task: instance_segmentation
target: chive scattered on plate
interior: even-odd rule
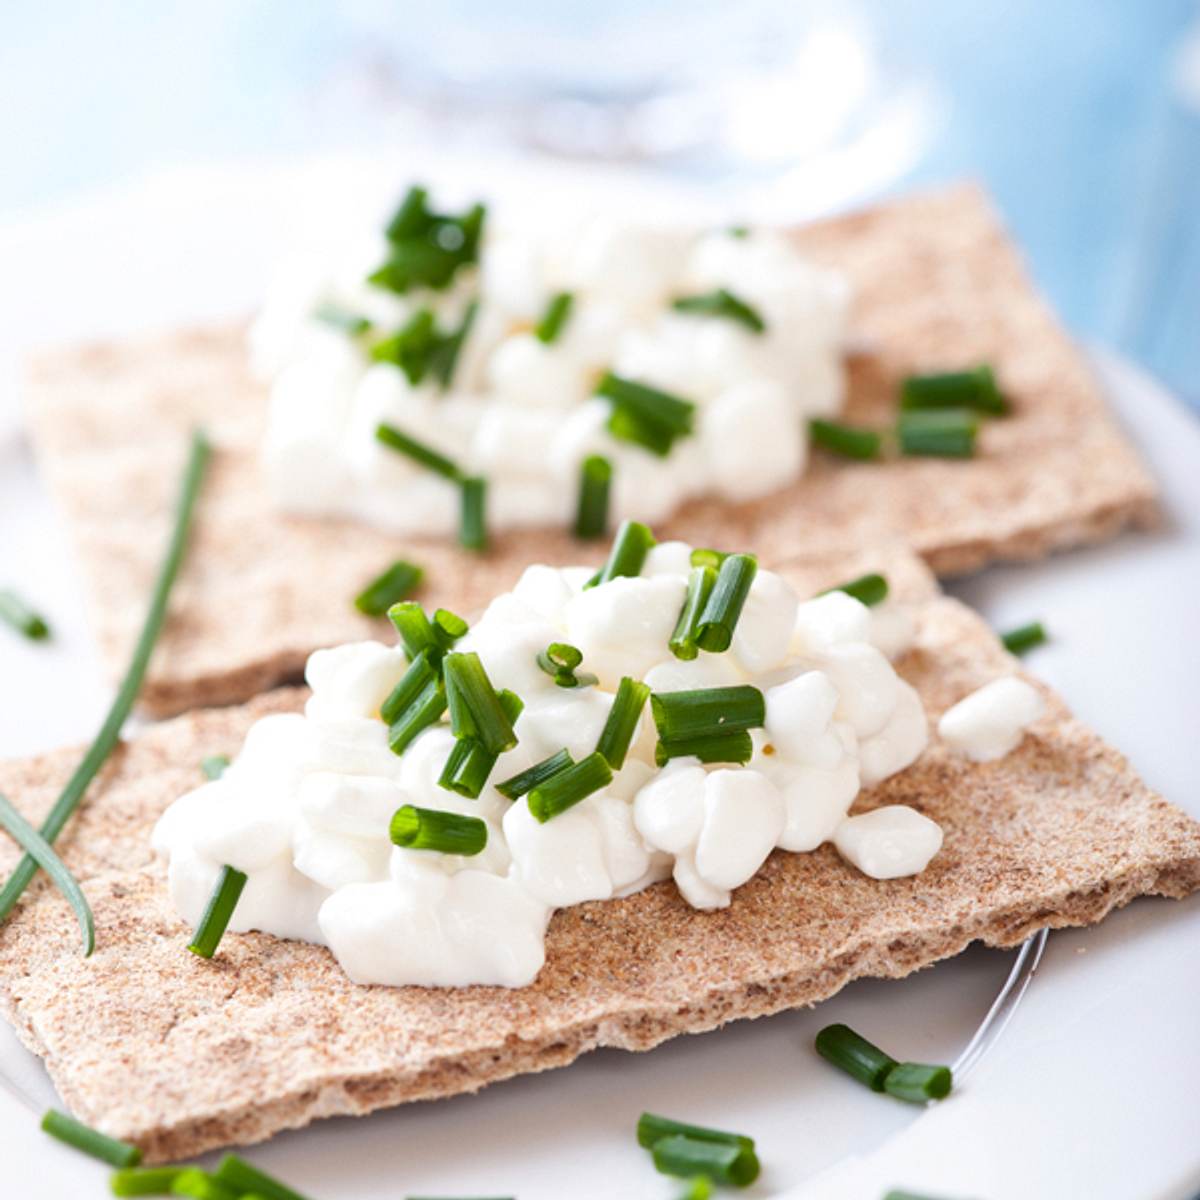
[[[45,619],[32,609],[28,605],[17,593],[10,589],[0,589],[0,619],[30,640],[44,640],[50,636],[50,628]]]
[[[901,382],[900,405],[902,411],[968,409],[992,415],[1005,415],[1009,410],[1009,405],[999,390],[991,367],[985,364],[969,370],[909,376]]]
[[[391,606],[408,597],[419,585],[423,576],[423,568],[404,560],[398,560],[367,584],[354,600],[355,607],[364,615],[380,616],[386,613]]]
[[[1037,621],[1015,628],[1001,635],[1001,640],[1006,649],[1014,655],[1020,655],[1033,648],[1045,643],[1048,639],[1047,633],[1042,623]]]
[[[974,454],[979,418],[972,412],[961,409],[932,409],[902,412],[897,425],[897,434],[901,452],[908,456],[968,458]]]
[[[882,447],[882,435],[876,431],[854,427],[838,422],[814,418],[809,421],[810,435],[814,443],[840,456],[860,460],[871,460],[879,457]]]
[[[136,1167],[141,1161],[141,1152],[137,1147],[106,1135],[57,1110],[51,1109],[44,1114],[40,1125],[44,1132],[92,1157],[96,1158],[118,1168]]]

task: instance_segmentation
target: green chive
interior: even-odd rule
[[[902,453],[911,456],[923,456],[964,458],[973,456],[978,428],[978,418],[969,411],[953,409],[921,410],[902,413],[897,426],[897,432]]]
[[[0,589],[0,618],[30,640],[44,640],[49,636],[50,630],[46,621],[34,611],[11,589]]]
[[[420,185],[413,185],[408,189],[399,206],[385,228],[385,235],[389,241],[400,241],[425,233],[430,219],[427,208],[428,191]]]
[[[319,305],[313,313],[314,319],[353,337],[359,336],[369,331],[372,327],[371,321],[362,315],[343,308],[336,304],[327,302]]]
[[[671,759],[694,757],[705,763],[735,763],[743,765],[749,762],[753,752],[753,744],[749,733],[745,731],[736,731],[731,733],[711,734],[667,741],[660,740],[655,744],[655,764],[662,769]]]
[[[212,958],[223,936],[247,881],[247,875],[226,864],[222,870],[196,932],[188,948],[195,955],[208,959]]]
[[[440,335],[430,354],[429,369],[443,389],[450,388],[463,347],[469,335],[479,310],[479,301],[471,300],[466,307],[458,327],[452,333]]]
[[[710,594],[696,626],[696,643],[702,649],[712,652],[723,652],[729,648],[739,618],[757,571],[757,561],[751,554],[730,554],[722,562]]]
[[[697,630],[700,618],[717,578],[717,572],[712,566],[694,566],[690,573],[684,602],[674,630],[668,644],[670,650],[675,657],[688,661],[696,659],[699,651],[696,642]]]
[[[371,616],[381,616],[394,604],[404,599],[419,585],[423,574],[422,568],[400,559],[369,583],[355,599],[354,604],[361,613]]]
[[[570,644],[557,642],[551,644],[536,656],[539,667],[553,677],[557,686],[568,688],[594,685],[597,681],[596,676],[588,673],[578,674],[576,669],[582,661],[582,652]]]
[[[469,631],[469,625],[466,620],[449,610],[440,607],[434,613],[432,623],[433,634],[439,646],[444,650],[448,650]]]
[[[540,782],[529,792],[527,801],[530,812],[540,823],[544,823],[607,786],[612,780],[612,771],[607,761],[599,752],[594,752],[576,763]]]
[[[380,706],[380,717],[385,723],[390,725],[397,721],[424,692],[432,684],[436,686],[440,677],[433,665],[434,651],[427,646],[411,662],[404,675]]]
[[[661,457],[667,456],[676,438],[692,434],[695,407],[693,403],[646,385],[617,376],[609,372],[600,380],[595,393],[610,400],[613,406],[608,425],[609,431],[617,438],[639,444]]]
[[[390,607],[387,611],[387,616],[397,630],[409,661],[415,660],[425,649],[431,650],[433,661],[439,661],[443,648],[423,608],[418,602],[403,601]]]
[[[1003,415],[1009,411],[1009,405],[999,390],[992,369],[987,365],[982,365],[971,370],[934,374],[911,376],[901,381],[900,406],[903,411],[914,411],[936,409],[969,409],[995,415]]]
[[[423,466],[455,482],[462,482],[463,475],[457,466],[440,453],[410,437],[390,424],[380,423],[376,429],[375,436],[378,441],[392,449],[407,456]]]
[[[1000,639],[1007,650],[1014,655],[1019,655],[1024,653],[1028,650],[1045,643],[1049,639],[1042,622],[1033,622],[1008,631],[1003,634]]]
[[[748,227],[744,225],[735,225],[729,227],[726,231],[729,236],[736,239],[745,239],[749,237],[750,231]]]
[[[492,686],[478,654],[473,652],[456,652],[447,655],[443,661],[445,685],[450,708],[451,726],[456,737],[467,736],[476,737],[491,753],[499,754],[517,745],[517,737],[504,707]]]
[[[231,761],[228,755],[221,754],[207,756],[201,760],[201,769],[206,778],[212,781],[219,779],[230,765]]]
[[[684,313],[725,318],[741,324],[755,333],[765,332],[766,325],[758,311],[723,287],[711,292],[678,298],[672,304],[673,309]]]
[[[653,534],[646,525],[630,520],[625,520],[621,524],[614,538],[608,559],[599,572],[585,585],[585,589],[606,583],[617,577],[635,577],[639,575],[649,551],[657,544]]]
[[[456,740],[438,781],[439,786],[470,799],[478,798],[495,766],[499,755],[488,750],[474,737],[463,737]],[[499,701],[510,721],[515,724],[524,706],[520,698],[505,688],[499,694]]]
[[[438,214],[429,209],[427,193],[421,188],[411,188],[389,223],[386,231],[390,246],[388,259],[367,278],[370,283],[402,294],[417,286],[442,289],[448,286],[459,269],[477,261],[486,211],[482,205],[476,205],[461,216]]]
[[[228,1154],[222,1159],[213,1176],[243,1196],[252,1194],[266,1200],[306,1200],[301,1194],[234,1154]]]
[[[886,1078],[897,1065],[895,1060],[844,1024],[835,1024],[823,1028],[816,1037],[815,1047],[820,1055],[876,1092],[883,1092]]]
[[[697,1175],[690,1180],[688,1185],[684,1192],[680,1194],[679,1200],[709,1200],[712,1194],[713,1187],[711,1179],[706,1175]]]
[[[642,1112],[637,1127],[637,1139],[640,1146],[649,1149],[665,1137],[680,1136],[695,1140],[735,1145],[753,1150],[755,1145],[754,1140],[750,1137],[712,1128],[688,1124],[648,1112]]]
[[[190,1200],[243,1200],[240,1193],[220,1182],[215,1177],[196,1167],[187,1167],[180,1171],[171,1184],[171,1191],[173,1195],[190,1198]]]
[[[614,771],[621,769],[624,764],[636,725],[650,692],[649,686],[626,675],[621,679],[605,724],[598,739],[596,750],[607,762]]]
[[[170,591],[182,561],[192,516],[210,449],[206,436],[198,430],[192,434],[190,454],[184,473],[170,539],[152,594],[145,620],[128,669],[97,736],[41,826],[40,834],[48,844],[52,844],[82,799],[90,783],[119,739],[120,731],[133,706],[165,615]],[[6,918],[36,873],[37,865],[34,858],[26,853],[0,892],[0,923]]]
[[[159,1196],[171,1194],[171,1189],[176,1177],[187,1168],[166,1166],[168,1167],[130,1168],[117,1169],[110,1177],[110,1189],[113,1195],[120,1197]]]
[[[717,572],[729,554],[712,548],[695,548],[690,553],[689,559],[691,567],[698,567],[703,566],[710,567]]]
[[[41,1127],[44,1132],[92,1157],[119,1168],[137,1167],[141,1160],[141,1151],[135,1146],[108,1136],[57,1110],[48,1109],[41,1121]]]
[[[812,442],[842,457],[865,460],[878,458],[882,447],[882,436],[878,432],[821,419],[810,419],[809,430]]]
[[[613,469],[609,459],[596,455],[586,457],[581,465],[579,494],[574,532],[578,539],[587,539],[602,537],[607,529],[610,491]]]
[[[549,779],[573,764],[573,760],[568,750],[564,748],[523,771],[496,785],[496,790],[507,798],[514,801],[525,795],[543,782]]]
[[[573,304],[573,293],[563,291],[558,293],[551,298],[542,317],[534,331],[535,337],[545,344],[551,344],[558,339],[570,315]]]
[[[922,1064],[904,1062],[896,1065],[888,1072],[884,1080],[884,1089],[888,1094],[911,1103],[923,1103],[927,1101],[943,1099],[952,1089],[952,1073],[950,1068],[942,1065]]]
[[[870,573],[825,590],[818,594],[823,595],[838,591],[846,593],[865,605],[874,606],[884,601],[889,593],[889,587],[886,577],[877,573]]]
[[[401,755],[418,735],[438,721],[447,708],[447,697],[441,681],[435,677],[397,719],[389,723],[388,744],[393,753]]]
[[[482,477],[466,477],[461,480],[461,511],[459,541],[462,546],[479,552],[487,548],[487,536],[485,514],[487,483]]]
[[[759,1176],[760,1166],[754,1150],[741,1145],[695,1139],[676,1135],[660,1139],[654,1144],[652,1151],[655,1167],[660,1173],[686,1178],[698,1175],[705,1175],[720,1182],[740,1187],[748,1186]]]
[[[761,727],[765,721],[765,702],[762,692],[752,685],[728,686],[655,693],[650,697],[651,710],[660,738],[669,741],[724,734]]]
[[[487,844],[488,831],[486,822],[479,818],[446,811],[403,805],[392,817],[389,828],[390,839],[395,845],[410,849],[427,850],[456,855],[473,856],[481,852]]]
[[[419,385],[429,371],[434,352],[440,341],[434,314],[430,308],[421,308],[415,312],[398,331],[370,347],[370,357],[377,362],[385,362],[400,368],[413,386]]]

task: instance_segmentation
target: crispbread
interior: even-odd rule
[[[243,326],[189,331],[128,344],[96,346],[42,358],[31,373],[31,417],[40,459],[72,530],[90,587],[95,626],[103,654],[114,670],[126,661],[158,557],[188,426],[198,421],[209,427],[218,449],[201,505],[196,534],[141,701],[156,716],[238,700],[297,677],[309,651],[362,636],[380,628],[354,612],[349,599],[397,556],[426,565],[429,600],[467,613],[510,585],[528,561],[565,563],[601,553],[554,529],[499,536],[488,556],[471,556],[444,539],[417,543],[347,521],[288,518],[274,512],[257,469],[266,393],[248,376]],[[894,415],[896,381],[909,372],[992,362],[1017,412],[984,428],[980,456],[968,462],[916,459],[852,464],[818,454],[799,483],[763,500],[735,506],[713,500],[690,504],[657,532],[699,544],[756,548],[766,561],[783,562],[800,552],[824,553],[899,533],[941,574],[969,571],[993,559],[1030,559],[1154,520],[1154,484],[1113,423],[1082,359],[1031,285],[989,202],[975,186],[961,186],[813,225],[796,235],[808,255],[846,270],[856,290],[855,330],[865,350],[851,358],[848,420],[883,425]]]
[[[0,933],[0,999],[26,1042],[42,1055],[66,1103],[83,1120],[139,1144],[150,1161],[177,1158],[222,1144],[257,1140],[315,1119],[465,1092],[514,1075],[559,1066],[600,1045],[643,1051],[672,1036],[819,1001],[859,976],[898,977],[962,950],[971,940],[1010,946],[1036,929],[1090,923],[1142,893],[1183,896],[1200,886],[1200,826],[1145,788],[1124,759],[1074,720],[1057,697],[1015,753],[994,764],[973,765],[933,745],[916,765],[859,798],[859,810],[902,801],[936,818],[947,832],[943,850],[920,877],[880,883],[860,875],[827,846],[812,854],[776,853],[726,910],[703,914],[684,905],[670,881],[626,899],[582,905],[556,914],[549,932],[547,965],[533,986],[519,990],[354,987],[324,949],[262,934],[227,935],[215,960],[202,963],[184,950],[188,933],[167,901],[162,867],[152,859],[148,832],[164,805],[200,781],[199,760],[208,752],[236,752],[247,727],[259,715],[299,707],[304,692],[282,689],[240,708],[200,711],[153,728],[117,753],[59,845],[96,909],[99,949],[89,961],[80,957],[78,932],[67,904],[41,880]],[[1014,664],[977,616],[937,592],[924,570],[893,557],[881,562],[901,594],[917,602],[918,641],[899,668],[919,689],[931,715]],[[78,756],[65,751],[0,767],[0,788],[33,817],[45,811]],[[788,572],[801,591],[812,591],[868,564],[813,562]],[[0,846],[0,869],[10,870],[16,852]]]

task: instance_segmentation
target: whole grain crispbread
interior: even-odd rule
[[[973,940],[1009,947],[1037,929],[1090,923],[1142,893],[1181,897],[1200,887],[1200,825],[1145,788],[1124,758],[1074,720],[1056,696],[1017,750],[996,764],[973,765],[934,744],[917,764],[859,798],[859,811],[886,803],[909,803],[943,824],[945,846],[920,877],[882,882],[862,876],[827,846],[812,854],[775,853],[725,910],[705,914],[687,907],[670,881],[625,899],[581,905],[556,914],[549,929],[547,965],[533,986],[518,990],[355,987],[324,948],[261,934],[228,934],[211,963],[192,957],[148,842],[153,820],[177,796],[200,782],[199,759],[212,752],[236,753],[248,725],[262,714],[298,708],[305,693],[282,689],[239,708],[200,711],[152,728],[116,754],[59,844],[96,910],[99,948],[85,961],[71,910],[40,880],[0,934],[0,1001],[28,1045],[42,1056],[66,1104],[84,1121],[141,1146],[150,1161],[174,1159],[227,1143],[250,1143],[315,1119],[470,1091],[511,1076],[561,1066],[599,1045],[643,1051],[675,1035],[819,1001],[861,976],[899,977],[960,951]],[[883,564],[903,595],[917,601],[918,639],[899,669],[919,689],[932,718],[968,691],[1015,666],[980,619],[955,601],[939,597],[926,573],[893,559]],[[63,751],[0,767],[0,788],[33,817],[45,811],[78,755]],[[788,573],[807,592],[866,566],[811,562]],[[8,843],[0,847],[0,870],[8,871],[17,857]]]
[[[165,715],[196,706],[237,702],[280,682],[295,681],[311,649],[360,637],[379,627],[353,611],[350,601],[363,584],[400,556],[426,565],[429,599],[467,613],[512,584],[527,561],[577,562],[589,552],[559,529],[498,536],[490,553],[473,557],[446,540],[405,540],[354,522],[283,517],[274,511],[259,474],[257,454],[265,417],[265,390],[248,375],[243,325],[88,347],[41,358],[30,377],[31,422],[42,466],[69,522],[90,587],[94,622],[103,655],[115,671],[127,660],[163,539],[188,427],[202,422],[218,447],[199,513],[196,537],[141,698],[148,713]],[[1014,416],[986,424],[978,457],[969,461],[906,459],[856,464],[818,454],[800,482],[768,498],[736,506],[710,499],[687,506],[658,532],[706,545],[755,547],[770,562],[901,535],[941,574],[964,572],[995,559],[1034,559],[1060,548],[1110,537],[1127,525],[1154,521],[1155,488],[1134,451],[1117,430],[1082,358],[1033,288],[986,197],[974,186],[960,186],[812,225],[796,235],[810,257],[843,268],[855,288],[854,334],[864,350],[850,359],[849,421],[885,425],[894,418],[896,382],[908,373],[991,362],[1015,407]]]

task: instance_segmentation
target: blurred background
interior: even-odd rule
[[[1200,7],[1192,0],[744,0],[736,4],[699,0],[559,0],[441,0],[436,6],[359,0],[284,4],[273,0],[208,0],[202,5],[132,0],[116,5],[51,0],[7,7],[0,65],[6,103],[0,106],[0,260],[8,341],[53,337],[62,296],[82,293],[98,315],[111,307],[105,292],[137,278],[182,285],[188,244],[206,244],[205,214],[242,201],[249,225],[263,224],[262,172],[301,158],[365,152],[403,167],[405,162],[551,160],[629,172],[653,184],[702,186],[728,210],[756,219],[796,220],[892,191],[969,174],[986,180],[1031,260],[1037,277],[1076,333],[1130,353],[1193,403],[1200,404]],[[150,223],[171,223],[181,255],[173,270],[147,274],[139,254]],[[193,282],[198,312],[240,301],[199,269]],[[110,250],[102,266],[72,267],[80,237]],[[162,310],[147,301],[128,309],[137,321]]]

